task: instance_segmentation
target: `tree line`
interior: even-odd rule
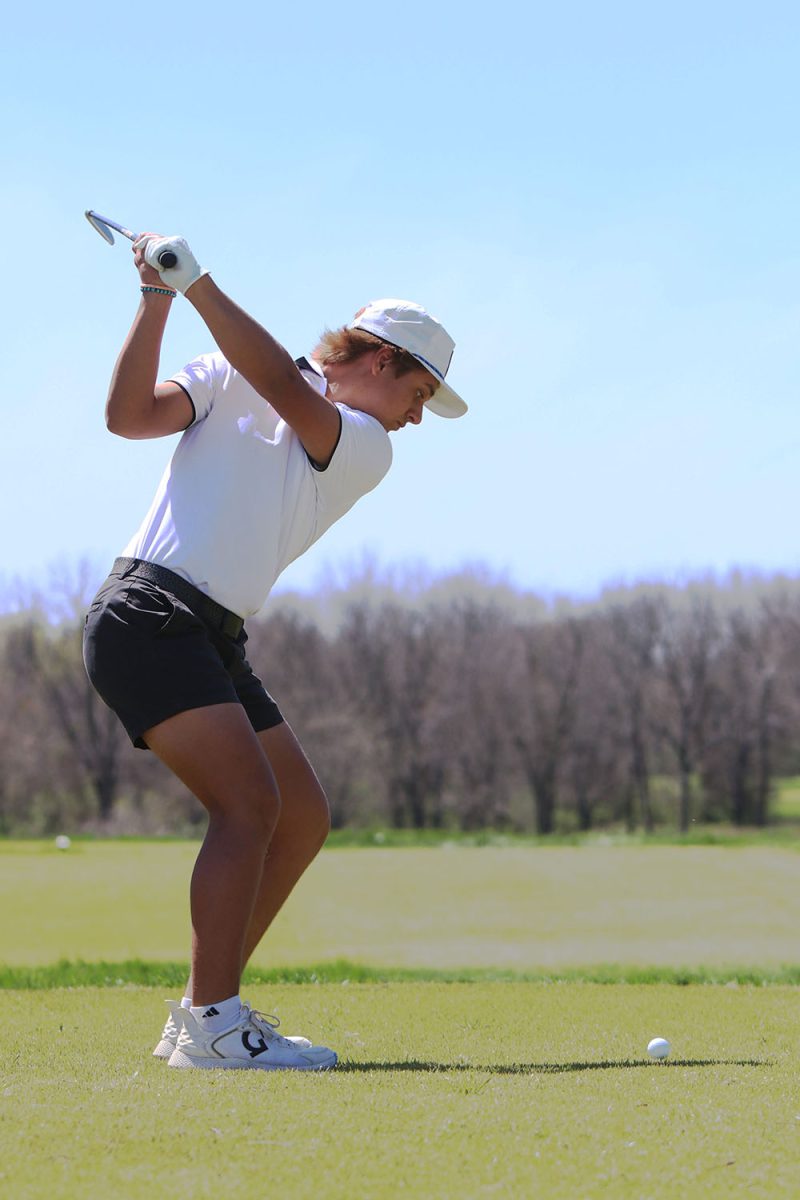
[[[534,831],[540,834],[617,826],[650,832],[665,825],[687,832],[694,821],[766,826],[777,777],[800,773],[800,582],[791,579],[751,580],[733,576],[721,583],[622,588],[588,604],[545,600],[469,573],[414,588],[354,580],[318,598],[276,598],[265,617],[249,621],[248,656],[304,745],[328,793],[335,827]],[[149,753],[133,750],[115,716],[100,701],[86,679],[81,656],[82,611],[87,590],[85,579],[57,609],[35,596],[0,617],[0,835],[70,832],[190,833],[204,824],[203,808]]]

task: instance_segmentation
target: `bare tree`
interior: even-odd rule
[[[576,702],[576,715],[568,743],[564,775],[567,795],[574,810],[578,829],[584,832],[592,829],[598,819],[606,822],[615,814],[626,791],[626,733],[624,725],[625,710],[619,704],[620,697],[613,678],[608,669],[608,621],[601,616],[583,619],[582,626],[584,646]]]
[[[772,748],[776,731],[776,690],[775,631],[770,622],[739,610],[727,615],[724,646],[717,659],[714,674],[715,684],[709,734],[704,754],[703,779],[706,801],[702,815],[713,820],[723,814],[737,825],[766,823],[770,788]]]
[[[126,735],[116,715],[102,702],[89,681],[83,664],[80,632],[68,627],[55,630],[40,627],[33,642],[32,666],[41,679],[48,712],[52,721],[64,740],[68,754],[94,796],[101,821],[107,821],[110,817],[120,790],[120,760],[126,746]]]
[[[679,787],[679,830],[687,833],[692,817],[692,779],[702,759],[712,692],[711,668],[720,640],[719,620],[716,611],[707,599],[694,599],[687,613],[663,607],[658,641],[655,651],[655,682],[652,705],[652,728],[675,757]]]
[[[584,642],[582,625],[577,619],[518,627],[515,685],[517,699],[509,718],[514,743],[534,798],[537,833],[548,834],[554,831],[560,776],[563,772],[567,745],[575,724],[579,681]]]
[[[626,798],[624,817],[629,828],[635,828],[638,816],[646,832],[652,832],[654,828],[650,783],[651,770],[648,728],[649,722],[648,711],[654,674],[655,654],[660,632],[663,610],[650,596],[639,596],[626,606],[616,604],[609,612],[605,625],[604,649],[610,669],[609,712],[613,715],[624,746],[627,765],[627,777],[622,793]]]
[[[419,828],[442,825],[445,773],[436,731],[440,713],[441,639],[437,636],[435,612],[385,605],[376,613],[364,604],[351,607],[338,637],[339,660],[351,695],[355,698],[360,718],[372,730],[376,754],[385,783],[390,820],[393,826]]]
[[[447,651],[441,667],[443,676],[439,694],[443,697],[442,714],[438,735],[443,754],[442,771],[449,769],[451,788],[455,795],[453,808],[462,829],[503,828],[511,823],[510,798],[516,765],[508,716],[512,700],[509,689],[516,648],[515,632],[509,616],[495,606],[466,602],[452,604],[441,613],[442,639]]]

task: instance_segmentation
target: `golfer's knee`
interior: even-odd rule
[[[281,809],[281,799],[277,790],[271,790],[260,798],[260,802],[252,806],[250,816],[253,825],[264,844],[268,844],[274,833],[280,817]]]
[[[312,806],[308,829],[308,842],[312,852],[312,857],[317,854],[324,844],[330,832],[332,824],[330,804],[324,791],[320,788]]]
[[[281,803],[279,795],[275,793],[265,802],[258,806],[253,815],[253,823],[262,842],[266,846],[271,841],[280,817]]]
[[[321,850],[331,830],[331,814],[328,800],[321,788],[315,787],[312,792],[304,794],[300,803],[296,797],[286,806],[286,820],[280,824],[270,852],[287,856],[307,866]]]
[[[279,820],[281,809],[281,799],[276,789],[266,788],[257,793],[243,794],[233,794],[219,799],[213,806],[209,806],[210,821],[220,828],[225,828],[231,836],[265,846],[269,844]]]

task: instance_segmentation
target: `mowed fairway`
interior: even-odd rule
[[[794,849],[767,847],[588,846],[583,847],[511,848],[337,849],[323,852],[303,880],[252,961],[261,966],[320,963],[341,958],[382,966],[552,968],[611,963],[678,966],[735,964],[765,966],[796,961],[800,910],[800,854]],[[0,843],[0,962],[16,965],[48,964],[62,958],[186,960],[189,940],[188,885],[197,843],[79,842],[62,854],[49,843]]]
[[[541,1197],[545,1200],[665,1197],[796,1197],[800,1190],[800,988],[780,986],[601,985],[582,982],[441,982],[436,968],[500,968],[509,973],[618,963],[668,966],[733,964],[754,969],[796,962],[800,857],[790,848],[585,847],[327,851],[315,864],[258,957],[263,966],[324,963],[343,957],[377,967],[417,967],[429,982],[247,985],[245,999],[282,1019],[282,1030],[327,1041],[340,1051],[340,1067],[325,1075],[174,1071],[150,1057],[174,989],[124,986],[0,991],[0,1195],[29,1200],[115,1195],[127,1200],[179,1197],[393,1198]],[[179,843],[79,843],[63,855],[44,845],[0,843],[0,959],[10,966],[48,965],[63,957],[117,962],[133,956],[155,963],[186,959],[186,886],[196,846]],[[663,1065],[647,1059],[646,1042],[656,1034],[670,1038],[674,1053]]]

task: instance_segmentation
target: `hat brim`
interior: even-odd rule
[[[451,419],[461,417],[467,413],[468,407],[461,397],[444,381],[440,381],[439,385],[430,400],[426,401],[424,407],[438,416]]]
[[[418,361],[433,377],[439,385],[431,399],[425,402],[425,407],[433,413],[442,417],[452,419],[460,417],[467,413],[468,407],[461,397],[445,382],[443,375],[430,362],[398,342],[386,337],[385,331],[377,331],[370,322],[364,322],[357,317],[346,328],[351,329],[362,329],[388,344],[405,351]]]

